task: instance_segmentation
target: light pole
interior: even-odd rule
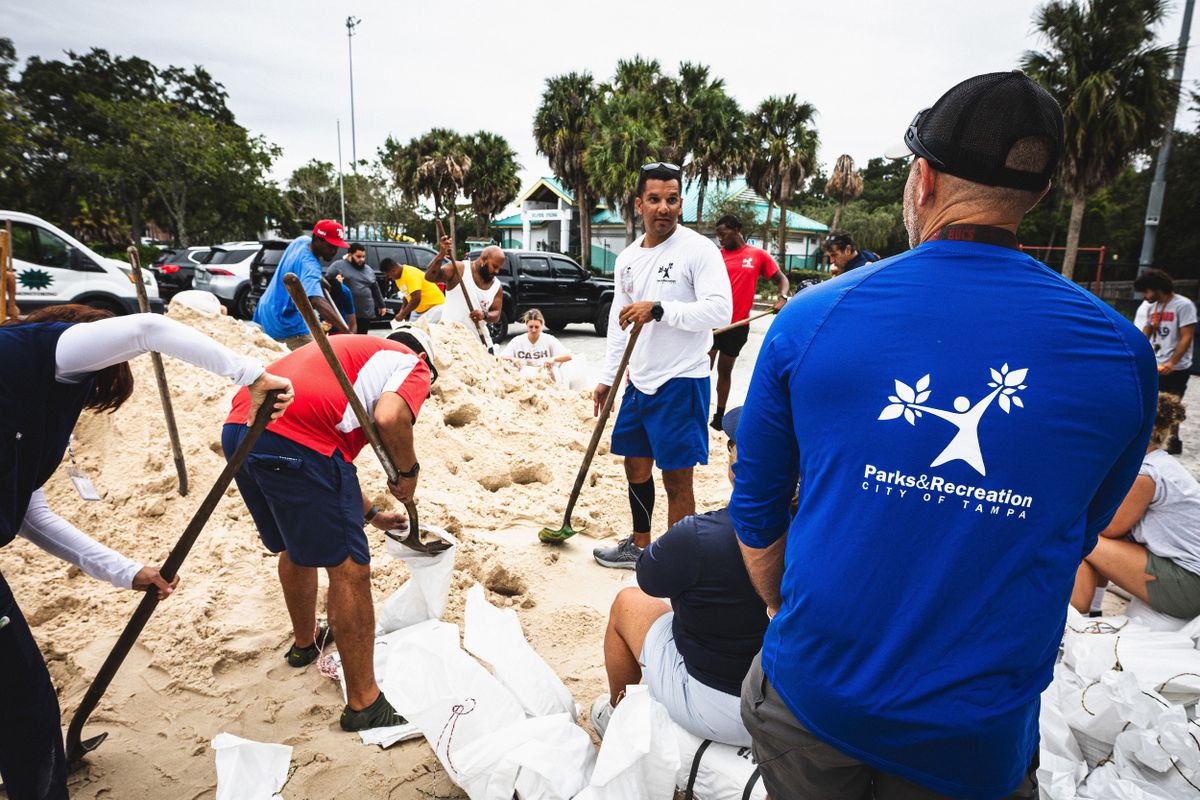
[[[340,220],[343,226],[347,224],[345,209],[344,176],[342,169],[342,156],[340,132],[340,118],[337,121],[337,140],[338,162],[338,174],[340,198],[341,217]]]
[[[348,16],[345,23],[347,28],[348,36],[349,69],[351,110],[352,166],[353,171],[357,174],[356,137],[354,92],[352,38],[355,33],[355,28],[361,23],[361,19],[353,16]]]
[[[1184,64],[1193,14],[1194,0],[1186,0],[1180,37],[1174,68],[1173,81],[1175,96],[1162,143],[1158,154],[1154,177],[1147,205],[1143,242],[1139,260],[1138,275],[1153,266],[1156,239],[1166,186],[1166,169],[1169,156],[1178,104],[1178,96],[1181,89]]]

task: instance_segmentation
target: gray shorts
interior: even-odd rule
[[[1170,559],[1158,556],[1147,550],[1148,561],[1145,570],[1147,574],[1154,576],[1156,580],[1147,582],[1146,587],[1151,609],[1179,618],[1190,620],[1200,615],[1200,576],[1186,569]]]
[[[432,324],[438,322],[442,319],[444,308],[444,304],[440,304],[429,308],[424,312],[418,313],[413,311],[410,316],[410,321],[415,322],[419,320],[425,320],[428,324]]]
[[[771,685],[761,668],[761,652],[755,658],[743,684],[741,707],[742,718],[753,739],[752,750],[770,797],[783,800],[949,800],[948,796],[934,792],[897,776],[882,772],[847,755],[809,733],[797,720]]]
[[[751,745],[750,735],[741,721],[740,698],[703,684],[688,673],[683,659],[675,645],[672,626],[673,612],[669,612],[656,619],[646,634],[640,659],[644,669],[643,679],[652,697],[666,707],[672,720],[694,736],[740,747]]]

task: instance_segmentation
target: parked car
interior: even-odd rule
[[[192,289],[195,269],[200,265],[200,258],[210,252],[211,248],[207,246],[176,248],[166,250],[157,257],[148,268],[154,273],[159,286],[160,295],[165,301],[180,291]]]
[[[0,210],[0,224],[12,222],[13,264],[17,286],[16,301],[23,311],[67,303],[78,303],[120,314],[133,313],[139,310],[132,269],[126,262],[101,256],[61,229],[34,215],[14,211]],[[164,307],[153,272],[143,268],[142,273],[152,311],[161,312]]]
[[[503,310],[500,321],[488,325],[493,340],[498,342],[507,337],[509,325],[531,308],[541,309],[546,319],[546,326],[553,331],[560,331],[570,323],[591,323],[598,335],[606,335],[609,315],[614,292],[613,279],[595,277],[565,255],[543,251],[505,250],[506,261],[498,277],[504,288]],[[472,251],[467,254],[468,259],[476,259],[483,251]]]
[[[363,242],[367,253],[367,263],[375,269],[378,274],[377,280],[385,300],[385,306],[395,312],[404,304],[398,299],[392,299],[397,293],[395,284],[379,272],[379,265],[387,257],[400,263],[425,268],[436,254],[435,250],[423,245],[394,242]],[[249,264],[250,289],[247,302],[251,316],[259,298],[265,290],[290,240],[264,240],[258,254]],[[341,258],[348,252],[348,248],[339,248],[333,259]],[[386,321],[372,320],[376,324],[386,324]]]
[[[253,315],[253,308],[249,303],[250,290],[249,275],[250,263],[262,247],[257,241],[244,242],[230,242],[212,247],[207,255],[201,257],[202,265],[196,269],[192,288],[210,292],[217,296],[233,316],[247,320]]]

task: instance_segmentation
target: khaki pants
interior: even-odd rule
[[[292,351],[299,349],[301,347],[314,341],[312,335],[307,333],[278,340],[286,346]]]

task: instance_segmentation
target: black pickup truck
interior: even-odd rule
[[[528,310],[536,308],[543,312],[549,330],[559,331],[572,322],[594,324],[597,335],[605,336],[614,290],[613,279],[594,277],[566,255],[548,252],[524,250],[505,250],[506,261],[498,277],[503,286],[503,310],[500,322],[488,325],[493,340],[498,342],[507,337],[508,326]],[[475,260],[482,251],[467,252],[467,258]]]

